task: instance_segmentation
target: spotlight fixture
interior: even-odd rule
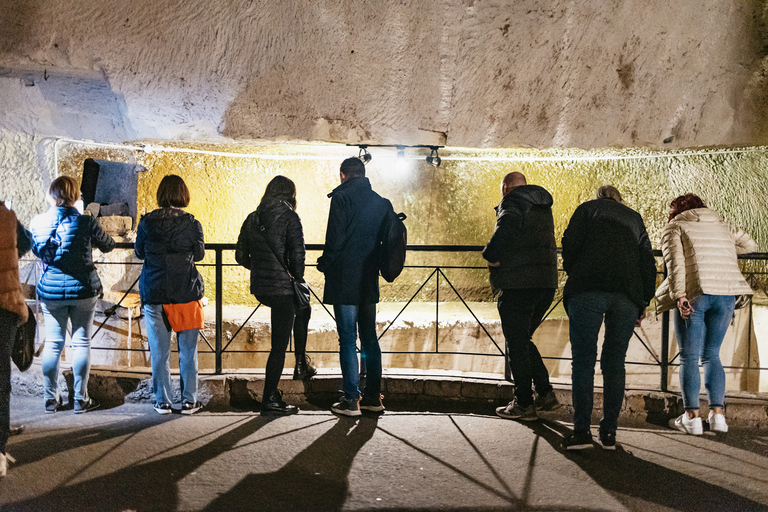
[[[372,156],[367,150],[367,146],[365,145],[361,145],[360,148],[358,158],[364,163],[362,164],[366,164],[371,161],[372,157]]]
[[[426,159],[427,163],[435,167],[439,167],[441,164],[441,159],[438,155],[438,147],[434,146],[431,147],[431,151],[430,155]]]

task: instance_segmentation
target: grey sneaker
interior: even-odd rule
[[[332,412],[342,415],[349,416],[361,416],[361,413],[359,405],[359,401],[355,399],[351,400],[345,398],[341,398],[339,402],[333,404],[332,408]]]
[[[380,394],[374,397],[363,396],[359,403],[359,409],[374,412],[383,412],[385,408],[382,401],[383,396]]]
[[[60,399],[47,399],[45,402],[45,414],[52,414],[56,412],[61,405]]]
[[[181,414],[188,415],[194,414],[200,410],[203,406],[202,402],[197,401],[193,403],[191,402],[183,402],[181,409]]]
[[[553,411],[559,409],[561,405],[553,391],[551,391],[544,395],[537,395],[534,401],[534,406],[537,411]]]
[[[171,404],[165,403],[154,403],[153,406],[154,410],[159,414],[163,415],[172,413],[172,408]]]
[[[96,402],[93,399],[89,398],[85,400],[75,400],[74,409],[74,414],[80,414],[88,412],[96,409],[100,407],[100,404]]]
[[[525,421],[536,421],[538,418],[534,405],[523,407],[517,404],[516,400],[512,400],[506,407],[498,407],[496,410],[496,414],[502,418]]]

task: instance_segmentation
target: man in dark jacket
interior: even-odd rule
[[[506,175],[501,185],[503,199],[496,208],[497,220],[494,233],[482,256],[488,261],[492,288],[498,291],[498,308],[506,343],[506,359],[515,382],[515,399],[506,406],[497,408],[496,413],[503,418],[530,421],[538,419],[536,410],[554,410],[560,406],[551,386],[547,369],[537,348],[530,339],[552,302],[557,286],[557,261],[553,219],[551,208],[553,200],[548,191],[538,185],[528,185],[525,176],[517,171]],[[535,401],[533,395],[533,385],[538,393]]]
[[[381,354],[376,332],[376,305],[379,300],[377,249],[379,242],[379,232],[386,213],[393,208],[391,203],[373,191],[369,181],[365,176],[365,166],[359,158],[348,158],[341,164],[340,171],[341,184],[329,194],[331,200],[324,252],[318,260],[317,269],[325,274],[324,303],[333,305],[339,336],[343,389],[344,397],[331,408],[334,412],[349,416],[360,416],[360,408],[376,412],[384,411],[380,394],[381,380]],[[359,330],[362,351],[366,354],[367,375],[364,393],[360,400],[359,379],[359,369],[356,350],[356,338]]]
[[[574,433],[564,440],[564,449],[571,450],[592,447],[590,427],[593,398],[594,368],[596,363],[598,334],[604,319],[605,333],[601,356],[604,392],[603,417],[600,422],[599,438],[604,449],[614,450],[618,418],[624,397],[625,375],[624,365],[627,348],[635,327],[645,316],[645,309],[654,295],[656,276],[656,267],[650,242],[641,215],[624,205],[620,194],[614,187],[607,185],[597,190],[597,199],[582,204],[576,209],[563,236],[563,266],[568,275],[564,293],[564,304],[568,315],[572,356],[573,405],[574,409]]]

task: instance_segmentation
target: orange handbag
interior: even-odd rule
[[[163,308],[172,330],[176,332],[179,332],[191,329],[202,329],[204,326],[204,314],[201,301],[199,300],[181,304],[164,304]]]

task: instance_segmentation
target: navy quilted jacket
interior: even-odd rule
[[[138,225],[135,246],[135,255],[144,261],[139,287],[142,304],[182,304],[202,299],[204,292],[204,285],[202,277],[196,268],[195,262],[204,259],[205,249],[202,226],[192,215],[176,208],[159,208],[142,217]]]
[[[103,231],[96,218],[80,214],[76,208],[63,206],[53,208],[42,214],[35,216],[30,223],[30,230],[34,237],[33,253],[43,261],[44,272],[37,286],[37,293],[43,300],[60,300],[83,299],[101,295],[102,286],[92,259],[92,249],[96,248],[104,252],[108,252],[115,248],[115,241]]]

